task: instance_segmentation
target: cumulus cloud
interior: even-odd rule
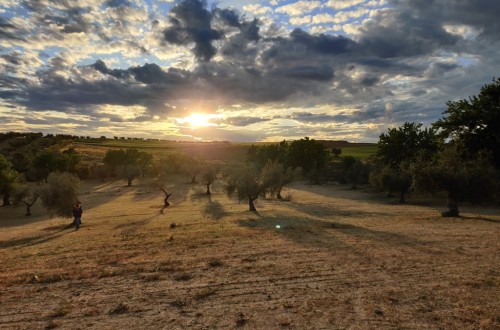
[[[266,125],[272,133],[262,137],[283,135],[279,121],[286,120],[306,126],[294,130],[294,134],[309,132],[305,127],[314,126],[317,132],[338,128],[337,123],[382,125],[388,120],[398,122],[409,120],[429,122],[438,118],[442,112],[445,101],[474,94],[480,85],[489,81],[497,68],[500,28],[496,13],[500,11],[500,3],[483,0],[433,0],[432,5],[422,0],[363,1],[359,0],[270,2],[275,9],[258,4],[242,5],[248,17],[233,8],[224,8],[199,0],[166,1],[170,10],[162,15],[159,5],[127,0],[64,1],[51,4],[38,0],[26,0],[16,5],[25,15],[0,17],[0,98],[2,107],[22,108],[28,111],[55,111],[89,116],[95,120],[102,118],[110,122],[152,121],[185,111],[195,100],[215,112],[236,103],[249,108],[257,106],[270,110],[265,116],[228,115],[218,121],[225,129]],[[273,116],[271,112],[291,108],[296,109],[291,113]],[[284,17],[297,28],[274,21]],[[316,112],[309,110],[319,106],[329,109]],[[353,34],[332,34],[342,30]],[[119,110],[112,114],[109,106]],[[133,116],[124,114],[133,109]]]

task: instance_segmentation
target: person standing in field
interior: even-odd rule
[[[79,201],[77,201],[74,206],[73,209],[74,222],[76,229],[77,230],[78,230],[81,224],[81,219],[83,211],[81,206],[81,202]]]

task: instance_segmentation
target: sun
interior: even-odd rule
[[[219,117],[218,115],[201,113],[193,113],[188,116],[180,119],[177,121],[182,124],[186,123],[188,124],[193,128],[198,128],[211,126],[215,126],[215,124],[211,122],[211,120]]]
[[[198,113],[194,113],[189,116],[190,117],[185,118],[188,123],[193,127],[205,127],[210,125],[209,121],[210,119],[208,115],[206,114]]]

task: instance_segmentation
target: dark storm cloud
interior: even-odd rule
[[[213,41],[221,40],[225,37],[223,29],[217,29],[213,28],[214,22],[219,22],[222,27],[230,27],[237,28],[240,33],[235,37],[233,37],[232,43],[237,44],[245,48],[247,43],[252,41],[257,42],[260,38],[259,31],[258,20],[246,21],[241,18],[236,11],[229,9],[221,9],[214,7],[212,11],[206,10],[207,2],[200,0],[183,0],[171,9],[169,20],[170,26],[163,31],[164,40],[173,44],[185,46],[194,43],[193,53],[198,60],[203,61],[209,61],[218,52],[213,43]],[[227,49],[225,53],[230,53]]]
[[[466,79],[449,82],[443,77],[461,71],[469,73],[456,60],[465,50],[475,58],[490,58],[492,68],[495,64],[491,58],[498,53],[492,45],[499,41],[500,25],[497,15],[500,10],[500,1],[476,0],[394,0],[390,9],[380,11],[362,25],[355,39],[343,36],[310,33],[302,29],[295,29],[288,34],[277,37],[261,33],[258,19],[248,20],[232,9],[207,8],[207,2],[200,0],[182,0],[173,7],[168,17],[169,26],[163,30],[158,38],[171,44],[194,47],[192,51],[198,61],[191,70],[165,69],[154,63],[141,63],[125,68],[109,68],[102,59],[86,67],[66,67],[62,58],[56,57],[43,62],[47,65],[30,79],[20,80],[14,73],[17,67],[27,66],[17,54],[7,53],[1,55],[5,63],[4,73],[0,73],[1,97],[35,110],[44,109],[74,112],[79,111],[91,113],[100,105],[145,106],[149,112],[135,120],[147,119],[152,114],[166,114],[173,110],[168,104],[178,106],[195,94],[205,101],[226,105],[241,102],[247,104],[282,103],[293,102],[296,106],[326,104],[342,105],[347,104],[363,104],[363,108],[347,113],[340,110],[332,114],[295,113],[289,118],[305,123],[337,122],[362,123],[386,116],[384,98],[397,95],[400,90],[404,97],[425,95],[425,102],[433,103],[427,108],[408,102],[394,102],[392,115],[394,119],[419,119],[415,112],[428,113],[432,111],[442,112],[435,104],[444,103],[442,90],[454,92],[462,89]],[[74,6],[75,2],[58,2],[57,9],[49,9],[38,0],[26,0],[22,4],[35,14],[35,21],[41,26],[39,34],[51,40],[63,40],[65,34],[79,32],[93,32],[110,45],[121,40],[127,29],[127,11],[135,5],[128,0],[108,0],[103,7],[113,12],[113,29],[100,29],[101,22],[88,21],[89,8],[82,6]],[[478,40],[468,40],[443,28],[448,24],[463,24],[473,27],[479,35]],[[6,19],[0,18],[0,39],[14,40],[21,37],[20,30]],[[251,117],[235,117],[226,120],[225,124],[242,127],[265,120]],[[128,39],[123,43],[146,52],[140,41]],[[453,54],[448,62],[435,59],[449,53]],[[405,90],[400,84],[408,82],[414,86]],[[159,19],[150,22],[154,27],[162,26]],[[54,31],[43,24],[58,26]],[[474,74],[475,79],[482,78],[479,73]],[[64,76],[57,74],[57,70],[65,72]],[[441,91],[432,94],[432,89]]]
[[[334,72],[330,67],[326,66],[318,66],[307,65],[303,66],[298,66],[287,68],[281,68],[277,70],[270,72],[270,75],[279,77],[280,76],[287,78],[302,80],[326,81],[330,81],[334,76]]]
[[[161,67],[154,63],[147,63],[141,66],[132,67],[126,70],[120,69],[109,69],[103,60],[98,60],[93,64],[89,66],[104,74],[109,75],[121,79],[126,79],[133,77],[138,82],[146,84],[162,84],[174,86],[184,84],[188,82],[190,78],[190,74],[188,71],[174,68],[170,68],[168,71],[164,71]]]
[[[440,23],[451,24],[462,24],[474,27],[479,31],[481,36],[490,39],[498,41],[500,37],[500,21],[498,18],[500,11],[500,2],[489,0],[395,0],[394,4],[400,11],[410,13],[412,12],[420,17],[425,17]]]
[[[441,22],[429,17],[416,16],[411,12],[405,12],[387,11],[377,17],[368,23],[363,29],[359,43],[361,48],[364,53],[382,58],[387,58],[410,57],[430,54],[439,49],[453,46],[459,41],[458,37],[450,34],[444,30]]]
[[[211,27],[212,15],[206,8],[206,1],[196,0],[184,0],[172,8],[169,19],[171,26],[163,31],[164,38],[167,42],[179,45],[186,45],[194,41],[195,45],[193,51],[197,59],[207,61],[211,59],[216,54],[216,48],[212,45],[212,41],[221,39],[222,35],[221,31],[216,30]]]
[[[332,36],[321,34],[317,36],[311,35],[301,29],[297,28],[290,33],[291,42],[296,43],[302,44],[315,51],[326,54],[334,55],[352,52],[356,50],[357,46],[355,42],[348,38],[341,36]]]
[[[260,39],[259,28],[257,19],[253,19],[252,21],[246,21],[242,20],[236,11],[229,9],[223,9],[215,8],[212,12],[214,18],[219,19],[226,25],[232,27],[238,28],[241,34],[246,40],[251,41],[257,41]]]

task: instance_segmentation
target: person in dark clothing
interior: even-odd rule
[[[73,209],[74,222],[76,229],[77,230],[78,230],[81,224],[81,219],[83,211],[81,206],[81,202],[79,201],[77,201],[74,206]]]

